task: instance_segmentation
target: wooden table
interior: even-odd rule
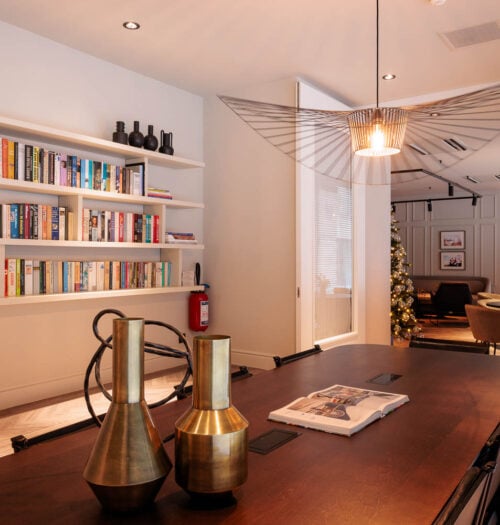
[[[82,471],[98,431],[94,428],[62,437],[0,459],[1,524],[170,524],[194,523],[255,524],[426,524],[431,523],[500,419],[500,360],[490,356],[422,349],[407,349],[373,345],[351,345],[317,354],[233,384],[233,403],[250,421],[250,438],[255,437],[272,428],[298,428],[271,422],[266,419],[268,412],[310,392],[336,383],[410,395],[409,403],[349,438],[300,428],[301,435],[265,456],[249,452],[249,478],[234,494],[238,504],[225,509],[203,510],[191,508],[189,498],[175,483],[173,471],[169,475],[152,508],[136,515],[114,516],[102,512],[98,502],[82,478]],[[170,433],[177,417],[187,409],[191,401],[187,399],[153,410],[153,416],[162,435]],[[385,372],[401,374],[401,378],[386,386],[371,384],[367,380]],[[169,442],[166,449],[173,460],[173,442]]]
[[[489,306],[489,303],[499,303],[500,301],[500,300],[496,299],[481,299],[477,301],[477,303],[478,305],[500,312],[500,308],[498,307],[493,306]]]

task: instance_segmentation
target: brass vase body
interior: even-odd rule
[[[193,347],[193,391],[192,408],[177,420],[175,426],[175,470],[176,482],[189,493],[203,495],[229,493],[246,481],[248,468],[247,458],[248,448],[248,421],[231,405],[230,392],[230,338],[226,336],[195,336]]]
[[[83,475],[104,508],[113,511],[126,511],[138,509],[152,502],[156,496],[172,466],[164,448],[158,432],[152,420],[144,398],[144,319],[113,319],[113,370],[112,401],[84,471]]]

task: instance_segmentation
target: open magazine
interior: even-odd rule
[[[300,398],[282,408],[270,412],[269,419],[276,421],[349,436],[357,432],[372,422],[383,417],[396,408],[409,401],[408,395],[394,394],[339,385],[334,385],[326,389],[312,393],[305,397]]]

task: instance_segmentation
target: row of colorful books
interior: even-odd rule
[[[80,158],[79,156],[51,151],[45,148],[7,139],[1,137],[0,158],[0,178],[11,179],[62,186],[145,196],[145,163],[128,163],[124,166],[117,165],[97,160]]]
[[[54,240],[72,240],[74,229],[74,213],[62,206],[56,206],[28,203],[13,203],[9,204],[0,204],[0,234],[2,238],[23,239]]]
[[[84,208],[82,220],[82,240],[87,241],[118,242],[160,243],[160,219],[159,215],[112,211],[95,210]]]
[[[137,289],[167,287],[171,285],[171,263],[167,261],[73,261],[51,260],[37,260],[14,258],[7,258],[5,262],[5,297],[11,297],[33,295],[128,289]]]

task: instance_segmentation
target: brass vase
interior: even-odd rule
[[[172,465],[163,447],[163,443],[153,422],[144,398],[144,319],[119,318],[113,320],[113,370],[112,401],[84,471],[83,476],[104,508],[113,511],[126,511],[135,510],[152,503],[170,470]]]
[[[231,384],[230,363],[230,338],[222,335],[194,336],[193,351],[193,388],[192,407],[175,422],[175,472],[176,482],[191,495],[206,497],[212,495],[232,495],[232,490],[246,482],[248,467],[247,461],[248,445],[248,422],[231,403],[230,388]]]

